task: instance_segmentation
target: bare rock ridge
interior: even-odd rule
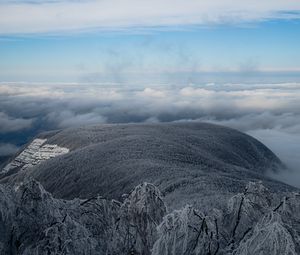
[[[0,185],[0,254],[59,254],[68,254],[72,255],[83,254],[150,254],[155,255],[208,254],[263,255],[267,254],[284,255],[295,255],[300,253],[300,193],[289,193],[279,199],[259,182],[249,182],[243,192],[231,197],[224,208],[212,210],[209,215],[189,204],[178,210],[168,211],[162,195],[158,188],[152,184],[144,183],[137,186],[121,201],[109,200],[99,196],[83,199],[63,200],[54,198],[37,182],[31,179],[17,186],[5,185]]]
[[[241,192],[249,181],[256,181],[263,180],[265,185],[273,192],[282,193],[293,190],[290,186],[271,180],[264,174],[268,170],[275,171],[284,167],[278,158],[265,146],[254,138],[232,129],[216,125],[204,123],[166,123],[162,124],[127,124],[97,125],[63,130],[41,134],[3,170],[0,179],[0,183],[18,183],[29,177],[38,180],[54,197],[63,199],[86,198],[100,194],[110,199],[121,200],[122,194],[127,193],[140,183],[145,182],[153,183],[161,190],[170,208],[177,209],[189,204],[204,210],[203,205],[209,208],[224,206],[224,202],[235,194]]]

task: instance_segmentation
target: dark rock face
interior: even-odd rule
[[[75,199],[67,201],[53,198],[51,194],[45,191],[39,183],[33,180],[29,180],[18,186],[0,185],[0,254],[91,254],[150,254],[155,255],[174,254],[208,254],[263,255],[267,254],[286,255],[295,255],[300,253],[300,193],[290,193],[278,200],[271,192],[260,183],[249,182],[243,193],[237,194],[229,199],[226,207],[219,209],[213,209],[210,214],[206,214],[192,206],[188,205],[179,210],[167,212],[166,205],[160,192],[154,185],[147,183],[139,185],[121,202],[113,200],[108,200],[98,196],[83,200]]]
[[[40,135],[38,139],[47,139],[45,146],[59,146],[71,152],[47,160],[37,165],[18,172],[7,172],[2,178],[1,182],[17,183],[27,177],[31,177],[41,182],[43,186],[57,198],[72,199],[77,197],[86,198],[100,194],[110,199],[121,199],[122,193],[128,193],[137,185],[145,181],[156,185],[164,195],[170,208],[177,209],[188,203],[198,208],[222,207],[227,199],[236,193],[241,192],[249,181],[264,180],[265,184],[271,191],[282,192],[293,189],[287,185],[270,180],[264,175],[267,170],[275,170],[283,167],[279,159],[267,148],[252,137],[231,129],[215,125],[203,123],[168,123],[160,124],[100,125],[52,132]],[[214,195],[218,193],[218,198]]]

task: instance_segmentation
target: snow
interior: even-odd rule
[[[183,254],[200,255],[204,254],[225,255],[275,254],[289,255],[300,254],[300,194],[291,187],[264,177],[263,170],[280,162],[273,153],[252,138],[236,131],[212,125],[200,124],[158,124],[156,125],[120,125],[87,127],[41,135],[19,154],[6,168],[7,174],[0,185],[0,254],[73,254],[90,254],[179,255]]]
[[[0,254],[24,255],[35,254],[66,254],[70,255],[85,254],[115,254],[176,255],[186,254],[195,255],[215,254],[230,255],[263,255],[267,254],[282,255],[294,255],[299,254],[300,248],[300,197],[299,193],[289,193],[278,202],[262,183],[249,183],[243,193],[237,194],[228,201],[228,206],[220,210],[211,210],[215,212],[207,215],[189,204],[178,210],[167,212],[167,207],[160,191],[153,184],[143,183],[134,188],[123,201],[108,200],[100,196],[83,199],[63,200],[53,198],[51,194],[44,190],[40,183],[30,179],[21,184],[16,188],[10,185],[0,185]]]
[[[236,255],[249,255],[253,254],[260,255],[268,254],[279,255],[297,255],[295,249],[295,245],[292,236],[284,226],[280,215],[274,212],[270,212],[263,217],[256,225],[252,235],[247,241],[241,244],[237,250]]]
[[[48,144],[46,143],[47,139],[39,139],[37,138],[32,141],[13,161],[6,165],[0,173],[7,173],[12,170],[16,168],[21,168],[19,169],[24,170],[30,167],[37,165],[46,160],[65,154],[69,152],[68,148],[61,147],[55,144]]]
[[[280,165],[280,160],[262,144],[251,137],[232,129],[205,123],[160,123],[158,124],[123,124],[87,126],[79,128],[66,129],[38,135],[41,139],[48,139],[41,147],[48,145],[56,145],[62,148],[68,148],[71,152],[42,162],[24,171],[13,170],[10,176],[5,175],[5,181],[0,177],[1,181],[10,182],[21,181],[26,177],[31,177],[37,179],[49,191],[56,197],[67,199],[91,197],[100,194],[110,199],[120,199],[124,193],[128,193],[139,184],[145,182],[152,183],[158,187],[164,195],[170,209],[179,209],[190,204],[202,210],[223,206],[227,199],[243,190],[246,184],[250,181],[264,180],[265,185],[273,191],[280,192],[291,188],[286,185],[271,180],[263,174],[268,169]]]

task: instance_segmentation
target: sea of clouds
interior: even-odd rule
[[[16,152],[19,147],[30,140],[33,136],[42,131],[102,123],[168,122],[173,121],[206,121],[234,128],[247,133],[257,138],[274,151],[289,168],[289,170],[271,176],[291,184],[300,188],[300,83],[243,84],[239,83],[214,84],[216,83],[180,85],[160,84],[132,85],[108,83],[104,84],[83,84],[0,83],[0,157],[6,157]]]

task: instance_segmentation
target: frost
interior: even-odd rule
[[[295,245],[293,239],[291,235],[283,225],[283,223],[279,214],[272,212],[263,217],[256,225],[252,235],[247,241],[241,244],[237,250],[236,255],[249,255],[253,254],[260,255],[268,254],[279,255],[297,255],[295,249]]]
[[[158,232],[159,238],[154,245],[152,255],[166,254],[174,255],[187,254],[214,254],[219,250],[218,241],[218,232],[216,223],[190,206],[187,206],[180,210],[177,210],[170,214],[168,214],[158,228]]]
[[[143,183],[135,187],[126,197],[124,201],[109,200],[99,196],[82,199],[65,200],[53,198],[51,194],[44,190],[41,184],[30,178],[17,186],[0,185],[0,254],[24,255],[39,254],[67,254],[71,255],[82,254],[104,254],[111,255],[115,254],[154,255],[179,255],[183,254],[200,255],[208,254],[215,255],[248,255],[255,254],[294,255],[299,254],[300,246],[299,236],[300,230],[300,195],[296,193],[289,193],[278,202],[268,190],[260,183],[249,182],[243,193],[238,194],[229,199],[227,207],[221,210],[212,209],[210,214],[206,214],[190,205],[168,213],[162,194],[153,184]]]
[[[215,209],[211,215],[206,215],[200,212],[191,206],[187,206],[180,210],[177,210],[165,216],[162,223],[158,226],[158,238],[154,245],[152,255],[165,254],[171,255],[188,254],[198,255],[205,254],[219,254],[250,255],[255,254],[262,255],[266,254],[285,255],[290,255],[299,254],[300,245],[299,238],[300,229],[299,218],[300,197],[299,194],[290,194],[290,197],[284,197],[280,203],[275,206],[276,201],[268,189],[263,186],[261,182],[256,183],[250,182],[246,187],[243,193],[238,194],[229,199],[227,207],[223,209],[223,212]]]
[[[206,212],[213,208],[223,208],[229,198],[242,191],[248,182],[262,180],[272,192],[281,192],[287,190],[293,190],[288,186],[269,179],[263,174],[268,170],[284,169],[280,161],[271,151],[258,141],[242,133],[223,127],[205,123],[166,123],[162,124],[99,125],[68,129],[45,133],[39,136],[48,139],[40,147],[39,152],[48,145],[56,145],[65,147],[73,151],[68,154],[52,158],[25,171],[18,171],[21,167],[14,168],[2,178],[0,173],[0,182],[12,183],[22,181],[29,176],[34,178],[41,182],[43,186],[55,196],[66,199],[72,199],[78,197],[84,198],[99,194],[113,198],[121,198],[122,194],[128,193],[136,186],[145,181],[156,184],[164,195],[170,209],[180,209],[188,203]]]
[[[113,200],[109,201],[100,197],[94,197],[85,200],[75,199],[70,201],[55,199],[37,182],[32,179],[21,184],[18,188],[0,185],[0,254],[131,254],[150,254],[153,244],[156,239],[156,227],[167,211],[159,190],[151,184],[145,183],[136,187],[123,203]]]
[[[244,192],[236,195],[229,199],[227,209],[224,214],[222,221],[224,232],[223,234],[230,242],[232,250],[238,242],[243,239],[243,237],[247,232],[251,230],[251,226],[257,222],[264,214],[268,212],[271,205],[271,196],[268,190],[263,186],[261,182],[255,183],[250,181],[246,187]]]
[[[157,237],[156,230],[157,225],[161,222],[163,217],[166,213],[166,207],[163,201],[161,193],[154,185],[147,183],[143,183],[135,188],[124,201],[120,208],[118,221],[115,227],[118,231],[117,235],[114,235],[114,244],[124,243],[125,245],[117,250],[116,254],[151,254],[151,249]]]
[[[45,144],[47,140],[48,139],[34,139],[13,161],[8,164],[2,169],[1,173],[6,173],[16,168],[21,168],[19,169],[24,170],[29,167],[40,164],[41,162],[57,156],[65,154],[69,152],[68,148],[61,147],[57,145],[53,144]]]

